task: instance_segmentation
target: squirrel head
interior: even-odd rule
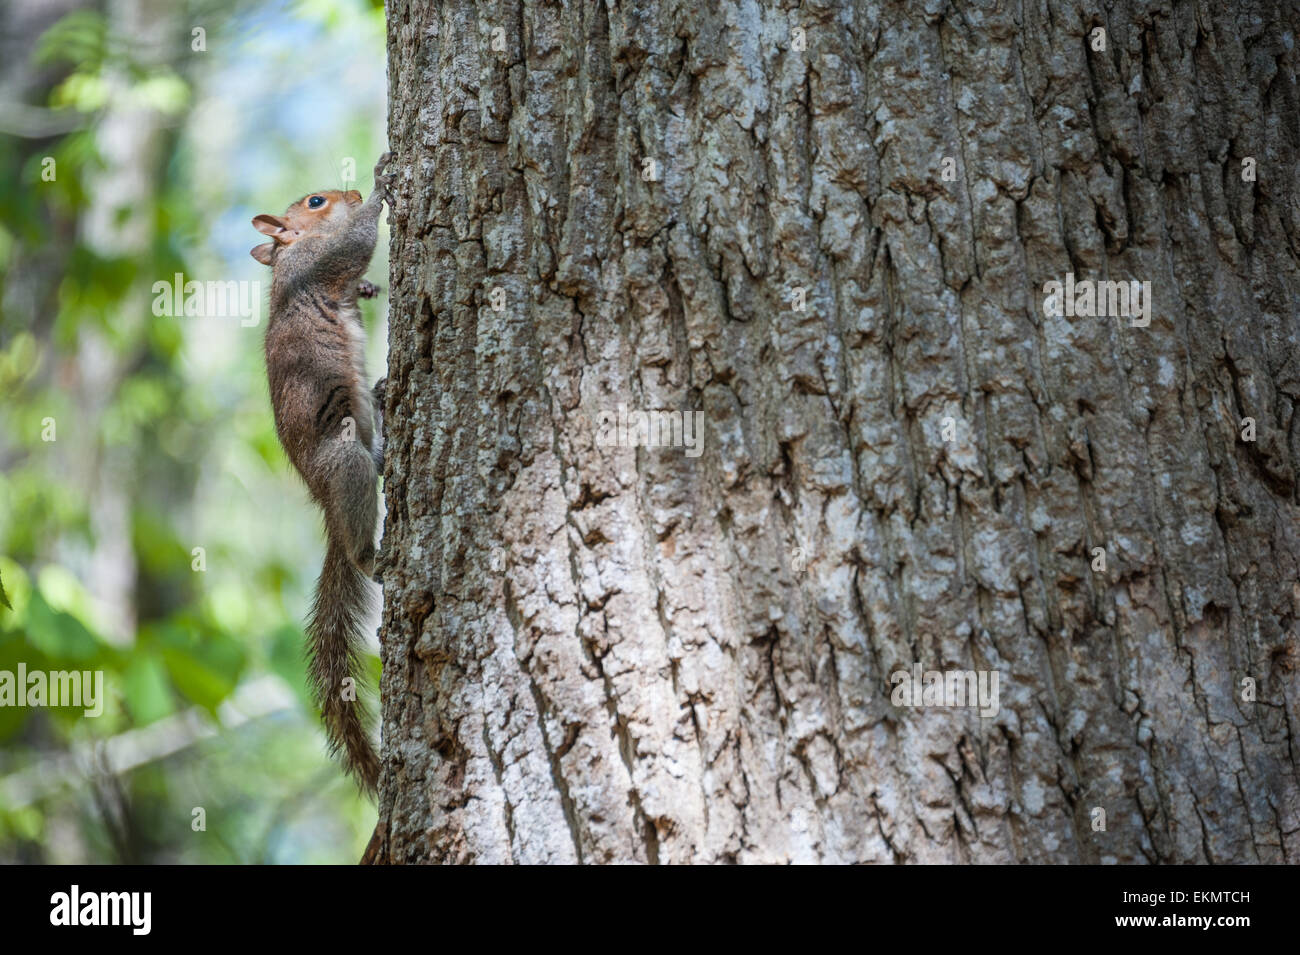
[[[250,249],[251,256],[264,265],[273,266],[278,252],[305,236],[331,232],[345,224],[354,209],[362,204],[361,194],[357,191],[326,190],[309,194],[289,206],[282,216],[260,214],[252,219],[253,227],[273,240]]]

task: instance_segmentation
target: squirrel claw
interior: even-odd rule
[[[381,288],[366,280],[361,280],[357,290],[359,297],[368,299],[376,296],[381,290]]]
[[[392,152],[385,152],[379,159],[374,168],[374,176],[375,188],[382,191],[386,200],[391,197],[394,178],[392,173],[385,170],[392,158]]]

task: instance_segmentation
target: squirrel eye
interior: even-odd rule
[[[313,196],[308,199],[308,207],[313,209],[318,208],[323,205],[325,201],[324,197],[317,195],[318,196]]]

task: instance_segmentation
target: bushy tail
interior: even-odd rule
[[[309,618],[306,625],[311,681],[315,700],[321,711],[332,755],[339,755],[364,792],[373,795],[377,789],[379,762],[366,729],[366,715],[360,693],[362,680],[361,653],[364,640],[364,628],[371,606],[371,594],[366,577],[347,556],[342,546],[334,542],[331,535]],[[344,683],[350,676],[352,684]]]

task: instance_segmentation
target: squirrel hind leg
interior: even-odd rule
[[[384,471],[384,423],[383,412],[386,399],[387,378],[385,377],[375,383],[372,393],[372,406],[374,414],[374,437],[371,450],[371,455],[374,462],[377,474],[382,475]]]
[[[375,571],[376,554],[376,550],[373,544],[368,544],[353,558],[354,562],[360,571],[368,577],[373,579]]]
[[[349,559],[368,577],[373,575],[375,558],[375,531],[378,519],[377,471],[370,452],[355,439],[338,438],[324,444],[317,456],[317,474],[325,488],[324,498],[327,524],[332,538],[336,539]]]

